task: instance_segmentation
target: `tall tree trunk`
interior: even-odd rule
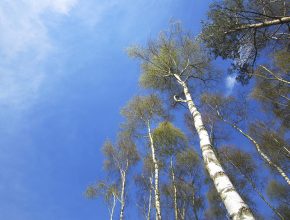
[[[148,205],[147,220],[150,220],[151,212],[152,197],[152,193],[153,183],[152,184],[153,180],[153,177],[150,176],[149,179],[150,183],[149,198]]]
[[[113,195],[113,202],[110,212],[110,220],[113,220],[114,211],[116,203],[116,197],[117,196]]]
[[[121,201],[120,216],[120,220],[123,220],[124,216],[125,200],[125,195],[126,179],[126,171],[120,171],[121,175],[122,186],[121,187],[121,197],[120,201],[121,199],[120,203]]]
[[[195,191],[194,189],[192,196],[192,205],[194,214],[195,220],[198,220],[198,215],[195,202]],[[192,182],[194,185],[194,180]]]
[[[283,170],[283,169],[273,162],[271,160],[262,150],[260,146],[253,138],[238,127],[237,125],[230,122],[229,122],[220,116],[220,115],[218,112],[219,117],[225,122],[231,126],[236,130],[241,133],[241,134],[252,142],[256,148],[256,149],[266,163],[267,163],[274,168],[275,168],[288,184],[289,185],[290,185],[290,181],[289,178]]]
[[[179,75],[174,75],[176,78],[178,83],[182,86],[183,90],[189,110],[193,118],[195,127],[199,137],[200,141],[200,145],[205,166],[210,176],[214,183],[216,189],[224,204],[231,219],[236,220],[253,220],[254,218],[248,206],[243,200],[238,193],[230,180],[224,171],[214,152],[210,142],[208,133],[206,130],[202,120],[200,112],[197,109],[192,99],[190,94],[186,83],[180,79]]]
[[[183,204],[181,215],[181,219],[184,220],[185,220],[185,212],[186,208],[185,210],[185,204]]]
[[[154,166],[154,177],[155,189],[154,187],[155,193],[155,200],[156,214],[156,218],[157,220],[161,220],[162,219],[161,214],[160,194],[159,191],[159,167],[157,159],[156,159],[154,142],[153,139],[150,126],[150,122],[148,120],[147,125],[149,138],[150,142],[150,146],[152,155],[152,159]]]
[[[172,158],[171,157],[170,164],[171,174],[173,187],[174,193],[174,208],[175,220],[178,220],[178,214],[177,199],[177,190],[175,180],[175,175],[174,171]]]

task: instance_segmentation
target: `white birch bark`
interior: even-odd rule
[[[122,183],[121,190],[121,196],[120,201],[121,205],[120,212],[120,220],[123,220],[124,216],[125,200],[125,195],[126,179],[126,172],[121,170],[120,172],[121,174],[121,179]]]
[[[236,125],[232,123],[231,123],[226,120],[222,118],[223,121],[230,125],[244,136],[250,140],[254,145],[256,148],[256,149],[263,159],[267,163],[274,168],[275,168],[288,184],[289,185],[290,185],[290,181],[288,176],[287,175],[283,170],[283,169],[273,162],[271,160],[262,150],[260,147],[260,146],[251,136],[247,134]]]
[[[242,25],[241,26],[229,31],[225,32],[225,34],[232,33],[230,32],[235,32],[240,30],[249,29],[255,29],[267,27],[269,26],[282,24],[289,23],[290,21],[290,17],[286,17],[288,16],[277,19],[270,20],[252,24],[248,24]]]
[[[175,180],[175,174],[173,168],[173,164],[172,159],[171,157],[170,163],[170,167],[171,171],[172,181],[174,193],[174,208],[175,220],[178,220],[178,214],[177,199],[177,190]]]
[[[224,204],[231,219],[236,220],[253,220],[254,218],[248,206],[243,200],[238,193],[230,180],[224,171],[213,150],[210,141],[208,133],[206,130],[202,120],[200,112],[197,109],[192,99],[187,86],[185,82],[181,80],[178,75],[174,74],[175,78],[176,78],[178,83],[182,86],[188,107],[193,118],[195,127],[199,137],[200,141],[200,145],[205,166],[210,176],[214,183],[216,189],[220,197]]]
[[[156,218],[157,220],[161,220],[161,208],[160,201],[159,184],[159,166],[156,157],[155,152],[155,148],[153,139],[150,126],[149,120],[148,119],[147,125],[149,138],[150,142],[150,146],[152,155],[152,159],[154,166],[154,182],[155,188],[154,186],[155,196],[155,202],[156,214]]]
[[[149,177],[150,185],[149,195],[148,208],[147,216],[147,220],[150,220],[151,212],[152,197],[152,191],[153,185],[152,181],[153,183],[153,178],[151,177]]]
[[[181,220],[185,220],[185,212],[186,208],[185,210],[185,204],[183,204],[183,206],[181,214]]]
[[[257,191],[257,193],[259,196],[269,207],[281,220],[285,220],[283,216],[280,214],[278,210],[276,210],[264,196],[257,187],[255,183],[254,183],[252,179],[242,172],[240,168],[234,164],[234,162],[230,159],[229,159],[227,155],[225,155],[227,159],[232,165],[233,166],[241,173],[250,184],[253,188],[256,193]]]
[[[275,78],[270,78],[264,75],[258,74],[255,73],[254,75],[265,79],[274,80],[278,80],[278,81],[289,85],[290,83],[290,81],[288,81],[284,79],[270,70],[265,66],[264,65],[260,65],[260,67],[267,71],[268,73],[274,77]],[[286,98],[288,99],[287,96]]]
[[[116,204],[116,197],[117,196],[113,195],[113,202],[112,207],[110,211],[110,220],[113,220],[114,211]]]

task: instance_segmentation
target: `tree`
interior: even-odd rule
[[[286,218],[284,219],[288,219],[290,218],[290,214],[289,203],[290,199],[289,186],[284,184],[282,184],[274,180],[271,180],[268,185],[267,189],[267,193],[272,200],[278,203],[278,207],[277,208],[280,213]]]
[[[256,123],[251,123],[250,126],[250,131],[249,129],[250,134],[255,140],[261,148],[263,152],[267,155],[269,155],[269,157],[273,164],[275,164],[279,167],[278,171],[281,170],[279,169],[287,171],[289,167],[289,161],[290,153],[289,149],[290,147],[288,143],[289,143],[289,137],[287,140],[286,136],[287,137],[285,133],[278,130],[278,131],[272,130],[276,127],[271,123],[266,123],[259,121],[254,122]],[[289,181],[285,177],[288,177],[286,173],[285,172],[285,176],[282,175],[284,173],[281,173],[281,176],[285,179],[289,185]],[[276,172],[275,166],[271,166]]]
[[[124,219],[124,211],[126,203],[126,189],[127,175],[129,170],[132,166],[136,164],[139,159],[135,144],[127,133],[120,133],[118,140],[118,144],[115,146],[109,141],[106,142],[103,147],[103,151],[106,158],[104,163],[107,170],[118,171],[121,179],[121,185],[120,196],[119,200],[121,204],[120,213],[120,220]]]
[[[206,182],[209,183],[209,188],[206,195],[207,197],[208,203],[209,203],[207,208],[205,212],[205,217],[206,219],[219,220],[223,220],[227,218],[227,212],[221,199],[218,193],[210,180]]]
[[[210,75],[208,70],[210,69],[209,58],[200,45],[190,34],[183,33],[180,26],[176,25],[168,32],[163,32],[160,36],[158,40],[149,42],[147,48],[135,47],[129,49],[129,55],[140,59],[142,63],[142,68],[141,85],[146,88],[150,88],[173,95],[176,102],[182,102],[187,103],[188,108],[193,118],[200,141],[200,146],[202,153],[205,166],[210,175],[219,194],[222,199],[231,218],[236,219],[244,218],[245,219],[254,219],[248,207],[237,192],[230,180],[224,171],[213,150],[210,141],[208,133],[204,125],[199,111],[189,92],[189,85],[194,85],[196,89],[199,86],[197,80],[203,82],[208,80]],[[180,98],[180,95],[184,96],[184,99]]]
[[[283,50],[276,52],[273,56],[273,61],[268,65],[261,65],[255,72],[255,84],[253,89],[251,93],[251,97],[252,97],[260,103],[263,111],[270,115],[274,115],[281,123],[280,127],[284,128],[289,129],[290,125],[289,123],[290,119],[290,113],[289,115],[290,107],[290,100],[289,96],[290,80],[289,78],[290,68],[289,62],[290,58],[290,54],[287,50]]]
[[[263,194],[256,184],[257,183],[255,183],[258,178],[257,166],[253,159],[252,155],[251,154],[231,146],[227,146],[220,149],[220,153],[223,163],[224,164],[225,164],[227,168],[232,170],[232,173],[234,173],[234,176],[237,177],[236,172],[240,173],[240,179],[236,179],[241,185],[241,182],[244,186],[245,189],[247,184],[251,186],[252,188],[263,201],[276,215],[279,219],[283,220],[285,219]],[[251,194],[247,188],[246,191],[244,191],[243,195],[250,200],[250,194]],[[239,189],[241,188],[243,187],[239,187]]]
[[[159,165],[158,160],[156,156],[156,147],[154,142],[153,135],[151,129],[151,123],[153,123],[160,118],[164,117],[164,112],[161,102],[156,95],[151,95],[142,97],[138,95],[124,107],[122,111],[123,116],[125,117],[127,121],[126,126],[132,130],[143,129],[145,128],[147,131],[147,137],[149,140],[149,144],[151,151],[152,161],[154,165],[154,182],[155,188],[154,186],[155,196],[155,204],[157,219],[160,220],[162,219],[161,212],[160,196],[159,185]]]
[[[176,128],[169,122],[165,121],[165,122],[160,123],[153,133],[153,137],[157,150],[158,155],[160,155],[160,158],[164,160],[165,167],[169,167],[169,170],[171,182],[173,190],[174,215],[176,220],[179,219],[179,209],[177,203],[177,192],[176,177],[174,163],[173,165],[175,158],[176,154],[186,147],[187,145],[187,141],[185,136],[180,130]],[[169,162],[169,166],[166,166],[167,162]],[[166,160],[169,158],[169,161]]]
[[[258,79],[263,79],[271,82],[278,83],[282,86],[285,87],[285,86],[289,86],[290,82],[289,76],[290,68],[289,63],[290,57],[290,53],[284,47],[283,49],[275,52],[271,55],[271,60],[272,61],[267,64],[261,64],[255,71],[253,75]]]
[[[241,106],[233,97],[224,97],[220,95],[215,94],[204,94],[202,100],[209,108],[209,112],[210,111],[219,119],[229,125],[234,129],[253,143],[257,151],[262,158],[265,162],[276,170],[285,180],[290,185],[290,180],[286,173],[279,165],[272,161],[270,157],[265,153],[259,143],[251,136],[239,126],[239,122],[243,121],[245,116],[245,106]]]
[[[107,204],[110,215],[110,220],[113,220],[115,207],[116,207],[116,202],[119,196],[119,193],[118,188],[116,184],[110,184],[106,182],[100,181],[97,184],[93,185],[87,187],[85,194],[87,198],[94,199],[99,197],[102,196]]]
[[[154,167],[151,154],[147,155],[143,157],[143,162],[142,173],[135,176],[135,183],[138,189],[137,194],[138,201],[138,205],[141,210],[143,215],[144,215],[144,219],[149,220],[151,219],[152,213],[152,192],[154,189],[153,181],[154,177]]]
[[[198,183],[200,175],[198,175],[200,166],[199,165],[199,161],[196,153],[188,147],[188,142],[186,137],[182,131],[174,126],[171,122],[167,121],[160,123],[153,133],[153,137],[157,148],[157,153],[169,178],[169,184],[164,185],[163,189],[166,193],[165,194],[171,199],[173,206],[174,214],[175,219],[185,219],[187,213],[190,213],[191,207],[196,219],[198,219],[198,213],[197,213],[201,203],[200,198],[198,195]]]
[[[278,0],[274,1],[268,0],[253,0],[249,1],[243,0],[222,0],[213,3],[208,13],[208,19],[203,25],[203,29],[201,37],[216,56],[220,56],[224,59],[234,59],[233,68],[239,72],[237,79],[243,83],[247,83],[253,72],[258,55],[261,54],[262,50],[268,46],[274,46],[278,48],[288,47],[290,30],[289,27],[290,20],[289,11],[289,2],[284,0]]]
[[[188,211],[186,212],[189,219],[192,219],[192,213],[195,219],[198,220],[199,212],[203,207],[204,203],[203,202],[203,198],[201,194],[201,181],[203,173],[202,171],[201,165],[198,154],[191,148],[187,148],[180,152],[176,156],[176,171],[179,185],[178,186],[180,193],[180,197]],[[189,212],[190,208],[193,212]]]

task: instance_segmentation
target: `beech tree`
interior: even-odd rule
[[[205,166],[213,181],[218,193],[222,199],[229,214],[232,219],[253,219],[252,213],[246,204],[242,199],[226,174],[217,158],[210,142],[208,133],[204,125],[200,114],[189,90],[193,86],[198,89],[198,81],[204,82],[211,79],[210,70],[210,60],[201,45],[197,42],[193,36],[187,33],[183,33],[179,26],[175,24],[170,31],[162,33],[157,40],[149,42],[147,48],[137,47],[132,47],[129,51],[130,56],[140,59],[142,63],[142,68],[141,85],[146,88],[150,88],[173,95],[176,102],[180,102],[187,103],[187,106],[193,118],[200,141],[200,146]],[[194,96],[197,100],[200,94]]]
[[[137,96],[133,98],[133,100],[128,103],[122,110],[123,115],[126,119],[126,126],[131,129],[136,130],[144,130],[145,128],[147,134],[145,138],[150,140],[148,140],[151,151],[152,160],[154,167],[154,184],[155,200],[156,216],[158,220],[162,220],[161,211],[161,206],[159,184],[159,172],[160,172],[158,159],[156,153],[156,148],[153,137],[152,128],[152,123],[155,123],[163,117],[165,116],[161,101],[157,96],[153,95],[148,96]]]
[[[290,32],[289,25],[290,21],[289,8],[289,2],[284,0],[275,0],[277,1],[266,0],[262,1],[258,0],[245,1],[247,0],[223,0],[221,1],[217,1],[212,4],[208,13],[208,20],[204,22],[201,37],[216,56],[220,56],[225,59],[230,59],[234,60],[233,67],[239,74],[237,78],[243,83],[247,83],[254,70],[257,58],[261,53],[264,48],[271,45],[277,48],[289,47],[288,43],[289,43]]]

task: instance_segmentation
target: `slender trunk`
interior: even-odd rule
[[[248,24],[242,25],[232,30],[230,30],[224,33],[226,34],[230,33],[235,32],[246,29],[256,29],[263,28],[274,25],[279,25],[283,24],[288,23],[290,22],[290,17],[286,16],[287,17],[284,17],[277,19],[270,20],[257,23],[253,24]]]
[[[233,163],[233,161],[229,159],[227,155],[225,155],[228,161],[241,173],[250,184],[253,188],[254,190],[259,196],[269,207],[281,220],[284,220],[284,217],[270,204],[260,191],[257,187],[253,180],[241,171],[241,169]]]
[[[184,93],[188,107],[193,118],[195,127],[197,131],[200,141],[200,145],[205,166],[210,176],[214,183],[216,189],[224,204],[231,219],[236,220],[245,220],[254,219],[254,218],[248,206],[243,200],[238,193],[230,180],[224,171],[214,152],[209,139],[209,136],[202,121],[201,114],[197,109],[192,99],[187,86],[185,82],[181,80],[179,76],[175,75],[177,81],[183,88]]]
[[[161,207],[160,202],[159,185],[159,166],[156,158],[155,151],[154,143],[152,135],[149,120],[147,123],[148,133],[150,141],[150,146],[152,155],[152,159],[154,166],[154,175],[155,189],[154,187],[155,193],[155,200],[156,214],[156,218],[157,220],[161,220]]]
[[[290,81],[288,81],[278,76],[270,70],[265,66],[264,65],[260,65],[260,67],[261,67],[274,77],[274,80],[277,80],[283,83],[290,84]],[[263,79],[263,76],[262,77]]]
[[[192,204],[195,218],[195,220],[198,220],[197,210],[196,209],[195,199],[195,195],[193,192],[192,199]]]
[[[113,202],[112,207],[110,211],[110,220],[113,220],[114,211],[116,203],[116,197],[117,196],[113,195]]]
[[[185,220],[185,212],[186,208],[185,210],[185,205],[183,205],[181,216],[181,219],[184,220]]]
[[[254,145],[256,148],[256,149],[263,159],[265,161],[271,166],[276,169],[279,173],[284,179],[288,184],[289,185],[290,185],[290,181],[289,178],[283,170],[283,169],[273,162],[270,159],[262,150],[260,147],[260,145],[249,135],[242,130],[236,125],[222,118],[223,121],[230,125],[236,130],[241,133],[244,137],[248,138]]]
[[[125,195],[126,179],[126,173],[125,171],[121,171],[122,186],[121,187],[121,199],[120,203],[121,201],[120,216],[120,220],[123,220],[124,216],[125,200]]]
[[[175,180],[175,174],[174,172],[172,159],[171,157],[170,164],[171,174],[173,187],[174,193],[174,208],[175,220],[178,220],[178,214],[177,199],[177,190]]]
[[[148,208],[147,216],[147,220],[150,220],[151,212],[152,197],[152,193],[153,183],[152,184],[153,178],[151,177],[149,177],[150,185],[149,195]]]

